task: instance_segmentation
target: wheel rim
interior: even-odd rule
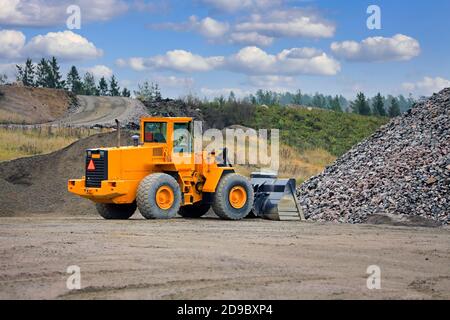
[[[156,202],[159,208],[166,210],[171,208],[174,202],[174,193],[172,189],[170,187],[166,186],[162,186],[157,190],[156,197]]]
[[[229,197],[229,201],[232,207],[236,209],[240,209],[244,207],[247,201],[247,193],[244,187],[240,186],[235,186],[230,190]]]

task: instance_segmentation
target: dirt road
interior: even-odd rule
[[[58,124],[69,124],[75,126],[90,126],[99,124],[102,125],[114,125],[116,118],[125,124],[131,121],[136,122],[142,115],[146,114],[145,106],[139,101],[135,99],[119,97],[107,97],[85,96],[77,96],[79,105],[80,106],[57,121]]]
[[[36,217],[2,218],[0,222],[0,298],[88,299],[93,298],[116,298],[211,299],[215,298],[256,299],[377,298],[450,299],[450,228],[433,229],[378,226],[275,222],[256,220],[229,222],[211,218],[196,220],[145,221],[139,218],[129,221],[113,222],[91,217]],[[67,268],[70,264],[81,267],[81,290],[70,291],[66,288]],[[366,270],[369,265],[378,265],[381,269],[381,290],[368,290],[366,284],[367,277]]]

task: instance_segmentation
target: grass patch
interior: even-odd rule
[[[64,128],[47,126],[47,127],[13,128],[0,128],[0,161],[12,160],[18,158],[50,153],[61,149],[80,139],[99,133],[99,130],[83,128]]]
[[[274,107],[267,108],[257,108],[253,121],[252,127],[257,129],[262,128],[280,129],[281,141],[285,144],[293,147],[301,151],[314,150],[325,150],[335,156],[340,156],[347,152],[351,147],[360,142],[372,134],[381,126],[387,123],[390,119],[382,117],[365,116],[349,113],[340,113],[326,110],[316,109],[309,110],[304,108]]]

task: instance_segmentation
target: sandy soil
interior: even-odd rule
[[[79,107],[67,114],[56,122],[56,123],[64,125],[66,124],[76,126],[91,126],[99,124],[102,125],[115,125],[115,118],[124,123],[128,123],[130,121],[137,121],[142,115],[146,114],[145,106],[139,101],[135,99],[119,97],[107,97],[85,96],[77,96]]]
[[[5,123],[16,123],[20,124],[24,123],[31,124],[35,124],[44,123],[55,120],[63,116],[67,111],[73,101],[69,94],[63,90],[13,86],[0,86],[0,90],[4,95],[0,100],[0,122]]]
[[[336,299],[392,299],[450,299],[450,228],[421,228],[363,225],[344,225],[263,221],[259,219],[231,222],[210,218],[195,220],[176,219],[168,221],[146,221],[139,218],[127,221],[105,221],[95,217],[41,216],[0,218],[0,298],[89,299],[95,298],[180,299],[315,299],[319,298]],[[70,264],[81,267],[81,290],[70,291],[66,288],[67,268]],[[368,290],[366,286],[368,265],[378,265],[381,269],[381,290]]]

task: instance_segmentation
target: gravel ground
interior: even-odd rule
[[[307,218],[318,221],[335,221],[353,223],[365,222],[374,215],[382,215],[388,218],[393,216],[411,222],[425,223],[420,220],[430,220],[442,224],[448,224],[450,220],[450,87],[416,105],[411,111],[400,117],[394,119],[388,124],[377,131],[374,135],[357,145],[319,175],[310,179],[298,188],[298,198]]]
[[[129,221],[105,221],[95,217],[41,216],[0,218],[0,299],[101,299],[106,298],[131,299],[319,299],[450,299],[450,228],[431,228],[338,224],[274,222],[255,219],[233,222],[209,218],[194,220],[177,219],[166,221],[146,221],[137,217]],[[66,288],[67,268],[70,264],[81,267],[81,290],[70,291]],[[368,290],[366,286],[367,277],[366,270],[369,265],[378,265],[381,269],[381,290]]]

